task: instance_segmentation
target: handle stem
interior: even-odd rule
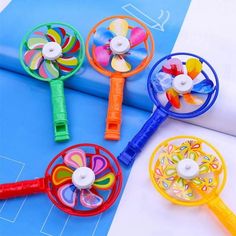
[[[51,98],[53,110],[53,114],[54,128],[55,141],[62,141],[69,140],[68,122],[67,117],[66,107],[64,93],[64,86],[63,81],[59,80],[53,80],[50,82],[51,92]]]
[[[45,179],[43,178],[38,178],[40,179],[21,181],[21,182],[2,184],[0,186],[0,200],[4,200],[7,199],[21,196],[25,196],[33,194],[41,193],[46,191],[45,183]]]
[[[110,78],[110,87],[109,98],[108,109],[107,113],[106,124],[105,139],[110,140],[119,140],[120,138],[120,132],[122,116],[122,111],[123,93],[125,78],[117,76],[115,76]]]
[[[167,114],[157,109],[156,109],[150,117],[145,123],[141,129],[128,144],[124,150],[118,157],[118,161],[119,160],[124,164],[128,166],[132,164],[134,161],[136,157],[141,151],[142,149],[153,134],[158,128],[163,121],[167,118]]]
[[[217,197],[216,198],[209,202],[208,205],[208,206],[211,210],[216,216],[220,221],[232,235],[236,235],[236,216],[228,207],[223,201],[221,198]]]

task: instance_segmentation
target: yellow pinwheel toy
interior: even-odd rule
[[[177,136],[164,141],[156,147],[151,157],[149,165],[149,171],[152,182],[155,188],[167,199],[173,203],[188,206],[196,206],[206,204],[228,230],[232,235],[236,235],[236,216],[225,204],[219,196],[226,182],[226,166],[223,158],[219,152],[209,143],[199,138],[191,136]]]

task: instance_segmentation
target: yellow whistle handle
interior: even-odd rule
[[[218,197],[208,203],[208,206],[217,217],[220,221],[232,235],[236,235],[236,216],[228,207],[223,201],[223,200]]]

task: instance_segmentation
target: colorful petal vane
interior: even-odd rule
[[[126,56],[126,60],[133,66],[131,67],[137,67],[147,56],[147,52],[145,48],[135,48],[130,50],[129,50],[125,56]]]
[[[96,208],[100,206],[103,202],[103,198],[93,193],[89,190],[87,189],[83,189],[82,191],[81,189],[80,197],[80,201],[83,206],[89,208]]]
[[[109,28],[112,32],[116,34],[117,35],[126,37],[125,36],[127,35],[128,29],[128,22],[126,20],[122,19],[118,19],[114,20],[110,23]]]
[[[174,76],[176,76],[184,73],[183,68],[182,61],[177,58],[172,58],[168,60],[167,61],[162,67],[162,71],[166,73],[170,74]]]
[[[96,175],[97,175],[103,172],[108,166],[108,162],[106,158],[100,155],[93,155],[91,159],[91,167],[95,174]]]
[[[85,167],[86,165],[86,156],[85,152],[81,149],[76,149],[68,151],[64,158],[64,162],[68,167],[72,167],[76,169],[80,167]]]
[[[172,85],[173,77],[169,74],[162,72],[160,72],[154,75],[151,79],[152,86],[155,92],[158,93],[162,93],[166,91],[167,90],[172,87]]]
[[[57,186],[61,184],[65,183],[70,180],[71,180],[73,172],[71,169],[63,165],[57,165],[57,167],[56,165],[52,171],[52,181],[53,185],[56,185]]]
[[[178,109],[179,108],[181,107],[180,103],[179,94],[172,88],[171,88],[166,91],[166,95],[168,100],[171,104],[173,106]]]
[[[195,79],[197,75],[199,75],[202,69],[202,64],[198,59],[194,58],[191,58],[187,60],[186,63],[187,72],[188,76],[189,76],[193,79]]]
[[[114,55],[111,62],[111,65],[114,70],[120,72],[127,72],[131,70],[131,65],[120,55]]]
[[[68,36],[70,37],[67,37],[62,46],[62,52],[64,55],[62,56],[67,56],[68,54],[72,54],[77,53],[80,48],[80,41],[76,38],[78,37],[72,36]]]
[[[52,61],[44,60],[41,65],[39,69],[39,75],[44,78],[47,79],[54,79],[59,77],[59,72],[58,70]]]
[[[174,195],[175,195],[182,200],[189,201],[193,200],[195,197],[194,193],[188,182],[182,178],[179,177],[176,181],[172,184],[171,189]]]
[[[214,86],[213,82],[209,79],[205,79],[200,82],[194,85],[191,91],[194,92],[198,93],[207,94],[213,92],[214,88]]]
[[[187,94],[183,94],[183,97],[186,102],[192,105],[202,105],[204,103],[202,99],[198,98],[198,97],[193,95],[189,93]]]
[[[222,164],[218,158],[213,155],[204,155],[204,156],[201,161],[200,167],[201,169],[201,166],[204,166],[206,170],[210,170],[212,172],[218,172],[220,173],[222,168]],[[207,173],[206,171],[205,173]]]
[[[42,62],[43,60],[42,52],[39,50],[28,50],[24,55],[24,60],[26,64],[29,68],[33,70],[37,70]]]
[[[34,49],[43,48],[43,47],[48,41],[45,36],[43,32],[37,31],[35,32],[34,32],[32,36],[28,39],[27,44],[28,48],[30,49]]]
[[[135,27],[133,28],[132,28],[130,36],[130,41],[131,47],[133,47],[143,42],[144,42],[144,41],[147,37],[147,35],[144,29],[139,27]]]
[[[60,57],[62,58],[58,58],[57,60],[60,71],[66,73],[71,72],[78,64],[78,59],[75,57],[70,57],[66,58],[64,57]]]
[[[77,203],[77,191],[76,187],[72,184],[65,184],[59,188],[57,192],[57,196],[62,203],[67,206],[71,208],[74,208]]]
[[[110,61],[111,53],[107,48],[106,46],[99,46],[97,47],[96,47],[94,51],[94,55],[95,59],[100,65],[105,67],[108,66],[108,65]]]
[[[107,28],[102,27],[98,29],[97,29],[94,35],[93,40],[95,45],[98,46],[103,46],[109,43],[110,40],[115,36],[111,31],[106,29]]]
[[[201,195],[203,195],[212,191],[216,189],[217,187],[218,182],[217,178],[216,178],[212,176],[208,177],[198,177],[192,180],[191,182],[191,186],[196,189],[199,193]]]
[[[46,34],[49,39],[54,42],[56,42],[61,45],[66,34],[65,30],[63,28],[59,27],[56,27],[48,29],[47,34]]]
[[[105,175],[101,177],[96,179],[93,185],[93,187],[98,189],[105,190],[112,188],[115,182],[115,175],[111,172],[110,172]]]

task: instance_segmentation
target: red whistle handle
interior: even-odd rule
[[[38,178],[40,179],[21,181],[21,182],[2,184],[0,186],[0,200],[22,196],[26,196],[28,195],[40,193],[45,192],[46,188],[45,187],[45,178]]]

